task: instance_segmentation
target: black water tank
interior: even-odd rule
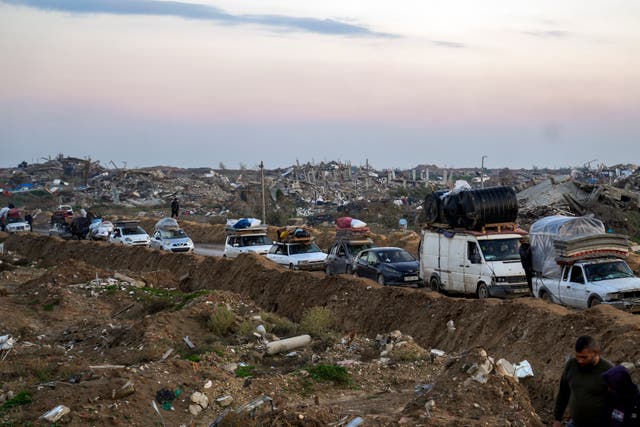
[[[498,223],[513,222],[517,219],[518,211],[518,204],[515,190],[510,187],[503,186],[476,190],[463,191],[458,194],[461,211],[463,217],[458,221],[463,223],[463,226],[470,228],[479,228],[485,225]]]
[[[425,219],[427,223],[442,223],[446,222],[444,215],[443,208],[443,203],[442,196],[448,192],[448,190],[439,190],[434,192],[433,192],[426,195],[424,203],[424,211]]]

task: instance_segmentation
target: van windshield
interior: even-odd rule
[[[612,262],[589,264],[585,266],[585,270],[588,282],[593,282],[605,280],[634,277],[633,271],[630,268],[625,262],[621,261]]]
[[[519,238],[510,238],[507,239],[483,240],[479,242],[480,247],[486,261],[497,261],[520,260],[519,249]]]

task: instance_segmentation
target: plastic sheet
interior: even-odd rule
[[[533,270],[544,277],[559,278],[561,274],[561,268],[556,261],[556,251],[554,245],[554,241],[559,240],[567,240],[575,238],[601,234],[605,234],[605,228],[603,222],[591,216],[579,217],[570,217],[557,215],[543,218],[533,223],[529,231],[531,243]]]
[[[180,228],[176,219],[167,217],[160,220],[156,223],[155,228],[157,230],[170,231],[174,231],[179,229]]]

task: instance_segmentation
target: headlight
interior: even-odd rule
[[[503,283],[507,282],[507,281],[506,277],[497,277],[496,280],[497,283]]]
[[[188,239],[187,244],[191,246],[193,245],[193,241],[190,239]]]
[[[620,300],[621,298],[621,294],[619,293],[610,293],[606,295],[605,300],[608,301],[613,301]]]

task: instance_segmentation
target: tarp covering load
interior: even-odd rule
[[[510,223],[516,220],[518,213],[518,204],[515,189],[504,186],[481,189],[468,189],[462,188],[444,193],[440,191],[426,195],[424,207],[427,223],[446,223],[453,228],[479,229],[488,224]]]
[[[278,240],[282,242],[295,243],[309,243],[312,239],[312,237],[308,230],[300,227],[285,227],[277,229]]]
[[[227,228],[242,229],[253,227],[257,227],[261,225],[261,220],[254,218],[242,218],[238,219],[228,219],[226,225]]]
[[[558,215],[542,218],[531,225],[530,232],[533,266],[533,270],[545,277],[559,278],[561,273],[561,263],[567,263],[589,258],[625,254],[628,250],[628,242],[625,236],[610,234],[606,234],[604,224],[599,220],[593,217],[570,217]]]
[[[370,235],[370,231],[366,223],[360,220],[349,217],[342,217],[337,219],[336,220],[336,239],[340,240],[355,241],[368,241]]]
[[[175,231],[180,229],[180,228],[176,219],[167,217],[160,220],[156,223],[155,228],[156,230],[169,231]]]

